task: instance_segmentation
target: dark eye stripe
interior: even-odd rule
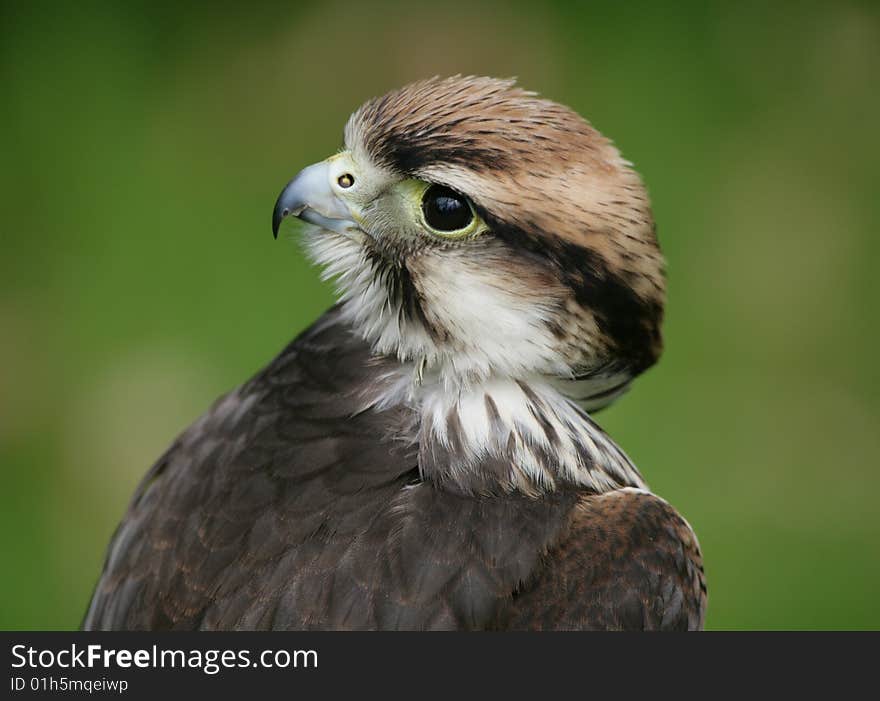
[[[471,207],[466,198],[447,187],[432,184],[425,192],[422,199],[422,211],[428,225],[439,232],[454,232],[465,228],[473,221],[474,215]]]

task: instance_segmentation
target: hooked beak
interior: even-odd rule
[[[273,234],[276,240],[281,223],[287,216],[294,216],[327,229],[341,233],[349,229],[357,227],[348,208],[333,191],[329,160],[306,167],[283,189],[276,202],[273,214],[272,226]]]

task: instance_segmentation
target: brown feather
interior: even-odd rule
[[[703,628],[707,596],[700,549],[692,529],[670,505],[654,495],[634,490],[622,490],[582,497],[573,511],[567,533],[548,552],[534,575],[499,613],[498,627],[517,629],[618,630],[695,630]]]

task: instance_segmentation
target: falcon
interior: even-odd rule
[[[636,466],[590,416],[619,397],[659,357],[665,293],[664,267],[648,197],[639,176],[608,140],[575,112],[505,80],[460,76],[416,82],[365,103],[347,120],[343,150],[301,171],[281,192],[272,215],[275,236],[286,217],[304,221],[303,241],[309,255],[339,287],[339,301],[254,377],[218,401],[176,440],[142,480],[113,538],[83,626],[87,629],[530,629],[700,629],[704,622],[706,590],[697,538],[688,524],[666,501],[651,493]]]

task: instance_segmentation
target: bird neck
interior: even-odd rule
[[[470,494],[518,491],[536,495],[569,485],[601,493],[624,487],[647,488],[637,469],[621,449],[583,410],[554,387],[549,379],[538,376],[522,379],[494,377],[456,387],[418,374],[410,389],[410,403],[419,418],[417,433],[420,468],[423,478]]]

